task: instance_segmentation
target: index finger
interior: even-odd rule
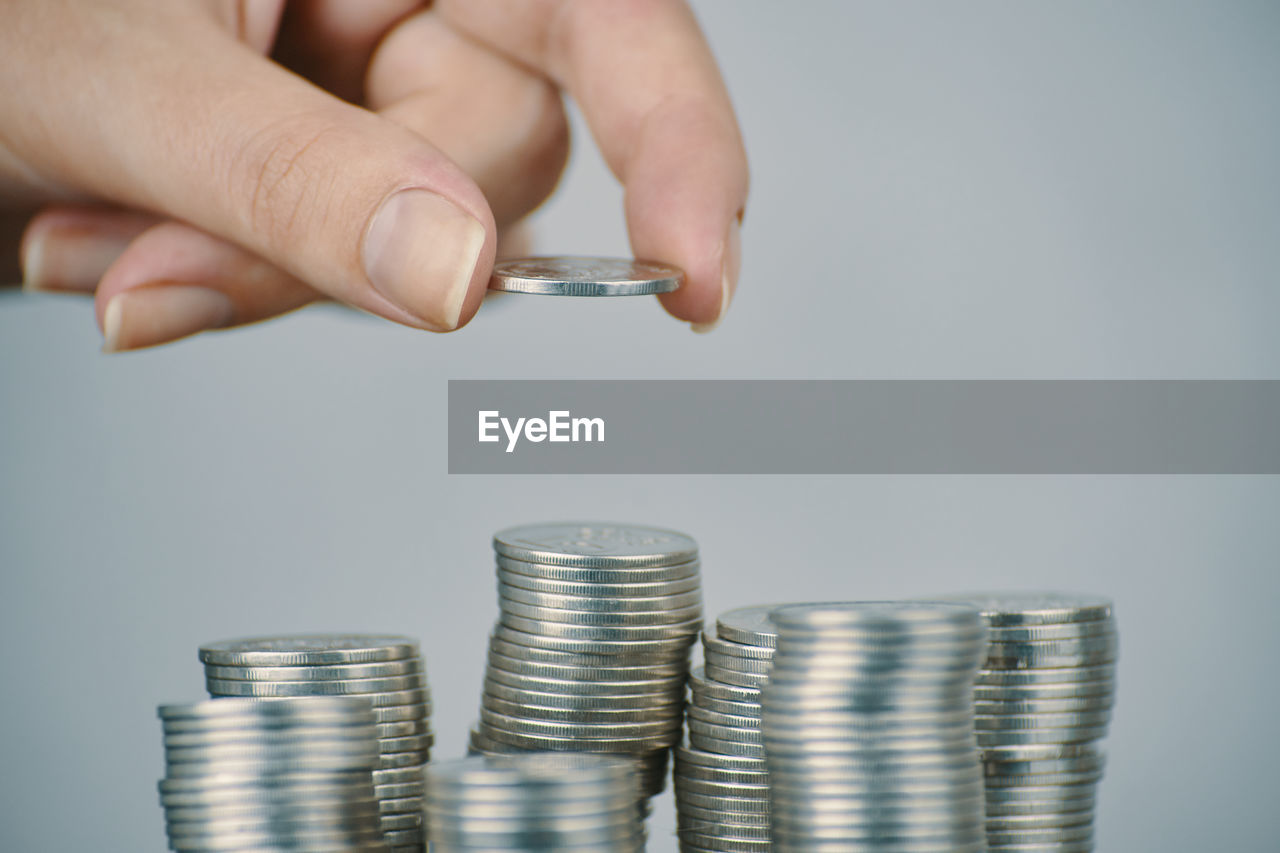
[[[681,0],[444,0],[436,6],[447,21],[470,36],[548,75],[576,99],[609,167],[624,185],[629,236],[635,256],[674,263],[686,271],[686,283],[679,291],[661,297],[667,310],[700,330],[719,322],[731,299],[739,271],[738,230],[748,191],[747,161],[737,121],[714,58],[689,7]]]

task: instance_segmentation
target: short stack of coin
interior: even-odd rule
[[[638,853],[645,848],[641,817],[635,806],[635,764],[621,758],[584,754],[538,753],[514,755],[480,756],[432,765],[427,771],[426,805],[432,853],[459,851],[608,851],[612,853]]]
[[[974,735],[972,685],[985,649],[985,627],[977,609],[954,603],[867,602],[843,604],[786,606],[772,612],[778,635],[774,665],[762,694],[764,737],[770,781],[772,838],[775,851],[941,851],[960,853],[986,850],[982,774]]]
[[[491,754],[525,751],[579,751],[628,755],[638,760],[641,797],[648,798],[664,789],[668,750],[680,740],[685,685],[691,647],[701,626],[701,592],[697,544],[684,534],[639,526],[569,523],[519,527],[499,532],[495,538],[500,616],[491,635],[479,722],[471,737],[472,751]]]
[[[1106,735],[1115,698],[1115,672],[1118,636],[1110,600],[1095,596],[1048,593],[1003,593],[956,596],[980,609],[989,626],[988,656],[975,687],[976,726],[985,769],[988,838],[991,849],[1058,851],[1064,853],[1092,850],[1096,788],[1103,775],[1105,757],[1094,745]]]
[[[674,777],[679,838],[682,851],[722,851],[740,853],[769,850],[769,788],[761,725],[760,690],[765,684],[776,644],[776,630],[768,616],[777,604],[728,610],[717,618],[715,637],[705,632],[702,637],[705,666],[694,670],[690,678],[691,695],[687,710],[688,746],[677,747]]]
[[[302,635],[243,639],[207,644],[198,653],[205,666],[207,688],[212,697],[361,696],[373,705],[379,750],[373,778],[381,810],[381,822],[387,842],[393,849],[422,850],[425,843],[422,806],[423,772],[433,740],[429,722],[431,706],[423,663],[416,640],[393,635]]]
[[[157,710],[163,723],[167,774],[159,783],[160,801],[165,810],[169,848],[176,851],[386,851],[371,775],[378,755],[373,709],[367,701],[351,697],[308,697],[276,700],[235,699],[162,706]]]

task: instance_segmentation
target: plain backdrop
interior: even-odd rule
[[[154,783],[163,770],[156,704],[202,696],[199,643],[252,633],[362,629],[411,633],[422,640],[435,700],[436,756],[460,756],[477,707],[486,634],[496,612],[489,535],[510,523],[584,517],[656,523],[689,531],[703,544],[707,612],[755,602],[909,596],[971,588],[1068,588],[1114,595],[1122,636],[1119,701],[1097,831],[1100,851],[1264,850],[1274,845],[1280,531],[1280,485],[1275,478],[963,477],[449,477],[445,472],[445,394],[447,378],[1280,378],[1280,97],[1280,6],[1272,2],[714,2],[695,4],[739,109],[754,169],[739,297],[720,331],[697,337],[648,299],[601,301],[514,297],[491,303],[464,332],[439,338],[329,307],[140,354],[102,357],[89,303],[73,297],[0,296],[0,633],[0,849],[18,851],[161,851],[165,845]],[[535,220],[542,251],[627,254],[619,192],[578,123],[574,158],[560,194]],[[669,793],[650,824],[652,851],[675,850]]]

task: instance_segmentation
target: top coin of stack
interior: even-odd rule
[[[639,853],[644,849],[644,833],[635,803],[636,782],[634,764],[621,758],[580,754],[535,753],[531,754],[475,757],[432,765],[427,772],[427,808],[431,846],[434,853],[453,851],[601,851]]]
[[[208,691],[213,697],[361,696],[373,706],[379,750],[374,772],[375,791],[382,809],[381,823],[388,843],[393,849],[421,850],[426,842],[422,822],[423,766],[428,760],[433,737],[429,724],[431,701],[417,641],[398,635],[327,634],[250,638],[205,644],[198,655],[204,664]]]
[[[1096,787],[1103,775],[1105,756],[1093,746],[1107,731],[1114,702],[1118,636],[1110,600],[1096,596],[1033,592],[962,595],[954,598],[979,607],[989,627],[988,657],[975,686],[976,725],[986,774],[987,831],[991,849],[1023,850],[1029,845],[1049,845],[1061,853],[1092,850]]]
[[[683,281],[683,273],[675,267],[654,262],[616,258],[576,256],[544,256],[499,260],[494,267],[489,289],[502,292],[575,297],[603,297],[632,296],[665,293],[677,290]]]
[[[772,613],[778,632],[777,650],[768,683],[763,692],[763,727],[770,781],[772,837],[776,851],[881,850],[959,853],[985,850],[982,777],[974,736],[972,686],[985,646],[985,630],[978,611],[968,606],[942,603],[863,602],[782,607]]]
[[[685,851],[720,851],[746,853],[769,850],[769,789],[761,726],[760,690],[767,681],[776,643],[776,631],[769,614],[780,605],[763,605],[730,610],[717,617],[715,635],[702,633],[705,667],[694,670],[690,677],[691,697],[687,710],[689,746],[676,749],[674,781],[680,846]]]
[[[639,759],[641,796],[651,796],[663,789],[668,749],[680,739],[684,689],[691,646],[701,626],[701,594],[697,544],[681,533],[630,525],[567,523],[511,528],[495,535],[500,616],[490,639],[479,725],[472,734],[472,750],[487,753],[560,750],[623,754]]]
[[[378,755],[373,711],[367,700],[338,696],[271,700],[231,699],[159,707],[165,740],[166,777],[158,783],[170,849],[185,851],[307,850],[312,851],[386,851],[370,774]]]

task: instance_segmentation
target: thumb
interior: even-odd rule
[[[108,198],[183,220],[248,249],[331,297],[407,325],[440,331],[458,328],[475,313],[486,289],[497,242],[493,217],[480,189],[441,152],[410,131],[372,113],[335,99],[210,26],[153,44],[170,60],[115,64],[97,72],[118,95],[110,120],[90,125],[74,113],[68,117],[80,156],[62,157],[58,172]],[[99,299],[99,322],[106,303]]]

